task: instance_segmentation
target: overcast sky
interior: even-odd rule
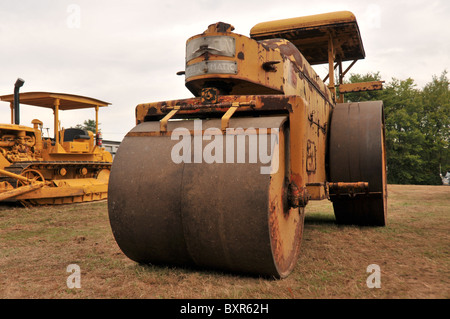
[[[177,76],[176,72],[184,70],[185,41],[190,37],[203,32],[209,24],[220,21],[232,24],[236,33],[248,36],[251,28],[260,22],[345,10],[355,13],[359,25],[366,54],[365,60],[358,61],[349,73],[363,73],[379,71],[383,80],[414,78],[418,87],[422,87],[431,80],[433,75],[439,75],[445,70],[450,71],[450,30],[448,26],[450,14],[450,0],[410,0],[406,1],[388,0],[374,1],[350,0],[315,1],[305,0],[189,0],[136,0],[132,1],[104,0],[89,1],[85,0],[0,0],[0,38],[2,43],[0,53],[0,95],[13,93],[14,82],[19,77],[26,81],[20,92],[41,91],[69,93],[92,97],[109,102],[111,106],[101,109],[99,120],[104,139],[119,140],[135,125],[134,111],[137,104],[192,97],[191,93],[184,87],[184,76]],[[21,124],[30,126],[33,117],[44,121],[44,127],[53,128],[53,116],[51,110],[21,105]],[[61,111],[62,126],[67,128],[94,118],[94,110]],[[10,123],[10,110],[8,102],[0,102],[0,123]],[[325,66],[314,66],[319,75],[324,74]]]

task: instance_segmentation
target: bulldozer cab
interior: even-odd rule
[[[77,95],[60,93],[44,92],[27,92],[19,94],[20,103],[40,107],[49,108],[53,110],[54,116],[54,134],[53,138],[41,138],[42,122],[36,119],[32,121],[37,142],[38,146],[41,146],[49,155],[76,154],[91,154],[95,152],[96,146],[101,146],[101,140],[98,129],[98,112],[100,107],[108,106],[110,103],[87,97]],[[83,109],[86,108],[95,108],[95,118],[96,124],[95,133],[75,128],[67,128],[69,129],[60,128],[59,111]],[[0,96],[0,100],[11,103],[11,122],[13,125],[16,114],[14,108],[14,94]],[[18,126],[17,124],[12,126]]]

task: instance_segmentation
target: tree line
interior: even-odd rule
[[[444,176],[450,168],[450,84],[446,70],[439,76],[433,76],[431,81],[422,88],[418,88],[413,79],[400,80],[395,78],[384,84],[383,90],[344,94],[345,102],[354,102],[372,100],[382,100],[384,105],[385,125],[387,170],[388,184],[410,184],[441,185],[440,171]],[[379,72],[364,74],[352,74],[346,83],[350,83],[381,80]]]

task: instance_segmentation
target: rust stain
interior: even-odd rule
[[[277,265],[282,264],[284,258],[282,248],[283,244],[280,232],[277,211],[278,201],[275,200],[270,204],[269,223],[270,234],[274,259]]]
[[[157,114],[157,109],[154,107],[150,107],[149,109],[148,107],[147,114],[148,115],[152,115]]]

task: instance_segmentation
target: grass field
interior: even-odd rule
[[[0,206],[0,299],[23,298],[93,298],[239,298],[390,298],[448,299],[450,295],[450,186],[418,186],[388,185],[388,226],[382,227],[336,226],[330,201],[312,202],[307,206],[301,256],[293,273],[287,279],[277,280],[241,276],[219,272],[136,264],[123,255],[113,238],[109,224],[106,202],[47,207],[25,208],[4,205]],[[369,275],[366,268],[372,264],[379,265],[381,272],[381,288],[368,288],[366,281]],[[67,279],[70,274],[67,270],[69,264],[79,265],[81,272],[81,288],[68,288]]]

